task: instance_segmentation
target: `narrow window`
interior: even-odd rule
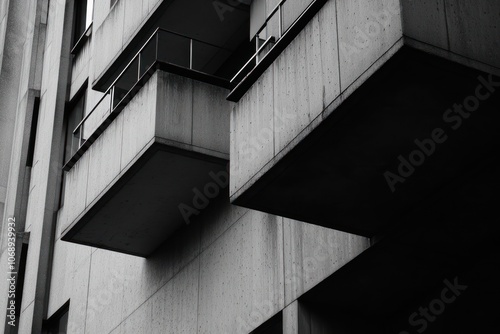
[[[28,147],[28,154],[26,164],[27,167],[33,167],[34,152],[37,130],[38,118],[39,112],[40,98],[36,97],[34,101],[34,104],[32,118],[30,135]]]
[[[19,319],[21,312],[22,299],[23,293],[26,264],[27,255],[28,251],[28,242],[23,240],[21,248],[21,253],[18,271],[17,284],[18,285],[16,293],[16,318]]]
[[[69,311],[69,302],[68,302],[60,308],[53,316],[44,322],[43,327],[43,331],[42,329],[43,334],[66,334],[67,330]]]
[[[67,162],[76,152],[80,146],[81,142],[83,139],[81,135],[82,133],[76,128],[83,118],[85,110],[86,104],[87,82],[84,85],[69,104],[69,107],[66,116],[66,133],[65,144],[64,161]]]
[[[92,22],[93,8],[93,0],[75,0],[74,18],[74,22],[73,45],[77,44],[90,26]]]

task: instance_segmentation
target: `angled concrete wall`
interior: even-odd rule
[[[402,0],[404,31],[407,44],[425,51],[433,53],[475,68],[489,72],[500,73],[500,38],[500,27],[498,23],[500,15],[500,1],[474,0],[461,1],[457,0],[442,0],[420,1]]]
[[[171,242],[163,246],[150,258],[145,259],[68,243],[56,240],[48,315],[53,314],[69,299],[71,301],[68,330],[72,333],[208,333],[239,334],[250,332],[368,247],[368,239],[229,205],[227,198],[217,202],[201,214],[198,219],[175,235]]]
[[[231,174],[230,195],[233,200],[270,168],[299,141],[309,133],[347,97],[358,87],[396,51],[402,46],[402,31],[399,1],[337,0],[329,0],[284,51],[254,84],[236,105],[231,115]]]

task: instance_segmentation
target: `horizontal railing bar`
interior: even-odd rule
[[[220,46],[204,41],[191,37],[189,37],[185,35],[159,27],[158,26],[157,30],[162,31],[176,35],[198,42],[211,46],[216,47],[214,48],[222,49],[227,51],[232,52],[232,50],[222,46]]]
[[[231,84],[235,79],[235,78],[239,76],[239,75],[251,62],[254,58],[256,58],[261,51],[265,46],[271,42],[274,42],[275,37],[274,36],[270,36],[257,51],[243,66],[237,73],[237,74],[233,76],[234,77],[230,80]]]
[[[74,135],[85,122],[93,113],[111,90],[122,77],[126,71],[130,68],[131,64],[136,61],[140,54],[148,45],[151,40],[156,37],[160,31],[163,32],[173,34],[187,39],[196,41],[201,43],[207,45],[214,47],[218,49],[225,50],[231,52],[231,50],[223,47],[219,46],[193,38],[187,36],[179,33],[162,28],[158,27],[146,41],[136,54],[134,56],[120,73],[117,78],[113,81],[109,88],[105,91],[104,95],[93,108],[82,120],[75,128],[73,131]],[[156,57],[158,57],[158,50],[156,50]],[[110,110],[112,109],[111,102],[110,104]],[[157,49],[157,46],[154,48]],[[140,67],[140,64],[137,65]]]
[[[285,2],[289,0],[281,0],[267,16],[264,23],[262,25],[259,30],[256,31],[260,32],[263,28],[265,26],[266,26],[270,19],[279,9],[283,4]]]
[[[158,31],[161,28],[157,28],[153,33],[146,41],[144,44],[134,56],[131,60],[120,73],[117,78],[113,81],[109,88],[105,91],[104,95],[89,113],[82,120],[73,131],[73,134],[77,133],[76,132],[81,126],[92,114],[102,101],[115,85],[123,75],[129,68],[130,66],[149,43],[156,35]],[[112,108],[111,103],[110,101],[110,109]]]
[[[96,104],[92,110],[80,121],[73,131],[73,134],[75,134],[79,128],[88,118],[94,111],[99,105],[106,97],[108,94],[109,88],[106,92]]]

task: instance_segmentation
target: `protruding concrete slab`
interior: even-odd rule
[[[404,48],[338,108],[317,128],[274,166],[266,172],[247,190],[233,200],[235,204],[327,227],[367,236],[377,235],[391,225],[400,223],[400,216],[446,184],[455,181],[470,166],[474,166],[476,160],[488,155],[500,143],[494,126],[499,120],[499,78],[408,48]]]
[[[69,171],[66,175],[64,204],[59,213],[59,222],[64,240],[141,256],[148,256],[176,230],[187,224],[219,194],[224,192],[228,182],[227,169],[230,102],[225,101],[227,90],[168,73],[157,71]],[[211,122],[203,122],[208,116]],[[196,96],[197,102],[192,104]]]
[[[135,162],[133,167],[128,171],[96,201],[80,214],[76,224],[72,225],[63,235],[64,240],[145,257],[150,254],[176,230],[189,223],[189,218],[198,211],[200,207],[205,207],[221,188],[216,182],[215,174],[225,173],[225,160],[208,157],[200,154],[188,154],[178,149],[171,149],[164,145],[156,143],[146,150],[141,158]]]

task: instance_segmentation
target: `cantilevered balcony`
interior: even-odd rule
[[[228,158],[230,103],[226,101],[228,80],[212,75],[230,55],[227,50],[159,28],[148,40],[91,111],[83,119],[73,131],[73,153],[64,167],[66,171],[64,201],[59,214],[59,222],[63,240],[143,256],[149,255],[177,229],[190,222],[201,211],[197,201],[198,191],[209,200],[224,189],[227,178],[225,170]],[[211,188],[205,192],[206,184],[216,186]]]
[[[400,1],[327,1],[319,7],[308,6],[287,31],[280,15],[289,0],[284,0],[267,20],[262,29],[269,33],[261,39],[271,47],[263,56],[256,54],[238,76],[230,96],[236,103],[231,115],[231,167],[230,198],[234,204],[327,227],[367,236],[383,235],[389,227],[399,223],[405,213],[449,183],[458,182],[499,144],[492,125],[498,122],[498,92],[478,105],[473,117],[456,115],[455,105],[470,102],[467,97],[476,94],[476,89],[489,75],[414,49],[416,42],[404,47]],[[497,32],[493,17],[485,22],[477,16],[478,25],[484,25],[475,36],[474,42],[479,50],[490,50],[491,46],[485,42],[484,31]],[[432,52],[469,64],[474,62],[440,50]],[[449,32],[452,40],[459,40],[464,27],[456,26]],[[278,22],[282,28],[273,30],[271,22]],[[285,38],[286,48],[278,47]],[[420,47],[427,51],[432,50],[428,45]],[[407,20],[417,26],[417,19]],[[457,53],[468,54],[457,47]],[[457,131],[458,122],[465,124]],[[298,32],[294,30],[294,24],[301,28]],[[492,58],[486,54],[479,60]]]

